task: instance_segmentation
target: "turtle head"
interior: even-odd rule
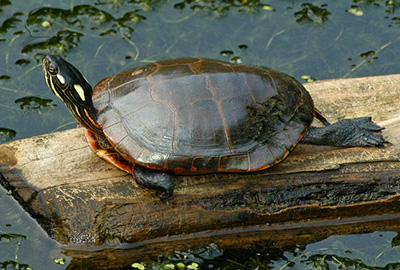
[[[62,100],[71,113],[78,122],[85,127],[97,133],[101,132],[101,128],[96,119],[96,116],[92,101],[92,95],[93,91],[91,86],[79,71],[71,64],[60,57],[50,56],[46,56],[43,60],[42,65],[47,85],[56,96]]]

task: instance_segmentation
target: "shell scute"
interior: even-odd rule
[[[163,61],[128,70],[102,80],[94,89],[93,101],[99,122],[108,140],[122,156],[131,161],[147,167],[176,173],[189,174],[220,172],[254,171],[268,168],[285,158],[305,133],[313,118],[314,110],[312,99],[302,85],[286,74],[267,68],[232,64],[221,61],[196,58],[183,58]]]

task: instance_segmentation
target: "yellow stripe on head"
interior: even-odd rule
[[[49,86],[50,88],[53,92],[59,99],[63,100],[56,90],[56,89],[53,82],[51,78],[49,78],[50,85]]]
[[[85,101],[85,94],[83,88],[78,84],[74,84],[74,88],[76,92],[77,92],[80,97],[82,101]]]
[[[56,75],[57,79],[62,83],[60,84],[65,84],[65,79],[62,75],[58,74]]]

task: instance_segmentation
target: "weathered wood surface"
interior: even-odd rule
[[[357,226],[348,226],[347,220],[356,220],[352,224],[366,224],[373,218],[372,224],[378,224],[379,218],[391,220],[400,213],[400,163],[399,156],[400,112],[398,104],[400,97],[400,75],[323,81],[306,84],[318,107],[332,123],[341,118],[372,116],[374,121],[386,127],[384,135],[392,144],[381,148],[339,148],[319,146],[301,145],[282,163],[264,172],[248,174],[218,174],[188,177],[182,176],[177,178],[174,198],[167,204],[161,202],[154,192],[139,187],[129,175],[112,167],[91,153],[80,128],[21,140],[0,145],[0,180],[2,185],[11,190],[14,196],[20,203],[43,227],[53,237],[60,242],[70,244],[133,242],[139,247],[146,243],[153,246],[166,241],[165,237],[171,240],[168,246],[173,249],[172,241],[193,244],[189,236],[196,239],[196,243],[219,238],[214,235],[224,235],[223,239],[228,239],[230,230],[236,234],[239,230],[245,235],[251,235],[250,231],[267,231],[284,229],[289,225],[295,228],[310,227],[320,227],[333,222],[336,226],[345,225],[356,230]]]

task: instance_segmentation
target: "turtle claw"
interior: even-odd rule
[[[136,165],[134,168],[133,173],[135,180],[138,184],[147,188],[154,189],[156,190],[160,197],[161,201],[166,202],[172,197],[174,189],[175,184],[174,183],[174,178],[171,174],[164,172],[146,168],[141,166]]]
[[[347,119],[341,120],[335,123],[322,128],[312,127],[309,129],[303,138],[303,143],[322,145],[341,146],[345,147],[368,146],[383,146],[389,143],[382,135],[382,131],[384,128],[371,121],[371,117],[360,117],[362,118]]]
[[[347,119],[337,122],[338,126],[342,128],[347,130],[347,138],[342,142],[342,146],[383,146],[389,142],[383,138],[381,131],[385,128],[381,127],[372,121],[371,117],[362,117],[360,118],[351,119]]]
[[[384,127],[380,127],[380,126],[373,122],[371,117],[359,117],[361,118],[347,119],[348,122],[349,121],[353,121],[355,125],[358,125],[358,128],[361,129],[370,131],[375,132],[379,132],[385,129]],[[342,121],[346,121],[347,120],[342,120]]]

